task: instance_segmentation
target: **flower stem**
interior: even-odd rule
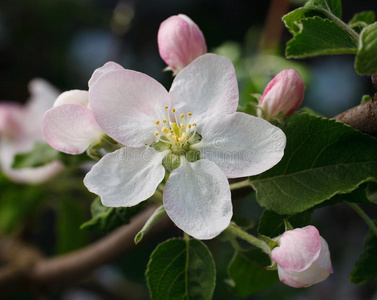
[[[369,217],[357,204],[349,202],[347,202],[349,206],[355,210],[359,215],[367,224],[370,228],[370,229],[375,235],[377,238],[377,227],[376,225]]]
[[[251,186],[249,179],[246,179],[246,180],[230,184],[230,189],[233,190]]]
[[[268,245],[263,241],[251,235],[244,231],[234,223],[231,223],[226,230],[226,231],[231,233],[236,236],[246,241],[254,246],[259,248],[263,251],[268,254],[270,253],[270,249]]]

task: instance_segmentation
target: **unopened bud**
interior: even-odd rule
[[[190,18],[180,13],[179,15],[170,17],[161,23],[158,33],[158,44],[160,55],[165,62],[174,72],[175,75],[177,73],[182,69],[189,64],[195,59],[203,54],[207,53],[207,48],[203,34],[198,26]]]
[[[324,281],[333,271],[330,257],[330,253],[327,242],[321,237],[317,229],[313,226],[307,226],[303,228],[299,228],[287,231],[282,235],[274,239],[279,245],[271,250],[271,258],[277,264],[279,279],[285,284],[297,288],[306,287]]]
[[[286,117],[294,113],[300,106],[303,100],[305,88],[301,77],[299,73],[293,69],[285,69],[274,77],[268,84],[259,102],[259,106],[263,112],[263,116],[268,120],[277,118]]]

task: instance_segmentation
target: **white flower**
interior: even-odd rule
[[[236,112],[238,101],[238,87],[235,71],[230,61],[226,58],[212,54],[206,54],[196,59],[176,76],[169,93],[158,82],[146,75],[135,71],[119,69],[104,73],[89,89],[90,106],[97,122],[104,132],[125,147],[104,156],[85,177],[84,182],[88,189],[100,196],[104,205],[114,207],[135,205],[152,196],[167,172],[171,170],[164,189],[163,200],[165,209],[168,215],[177,226],[190,235],[198,239],[210,239],[218,235],[229,225],[232,215],[231,194],[227,178],[232,178],[256,175],[270,168],[280,161],[283,155],[286,140],[283,132],[263,119]]]

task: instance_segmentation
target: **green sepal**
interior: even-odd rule
[[[190,151],[186,152],[186,159],[190,162],[195,162],[199,160],[200,158],[200,151],[198,150],[188,150]]]
[[[285,231],[289,231],[294,229],[294,228],[288,220],[284,219]]]
[[[279,245],[278,241],[275,240],[270,238],[271,237],[268,237],[264,235],[258,235],[258,238],[262,240],[269,246],[271,250],[273,249]]]
[[[181,163],[180,155],[171,152],[166,156],[165,156],[162,162],[163,165],[168,172],[171,172],[179,167]]]

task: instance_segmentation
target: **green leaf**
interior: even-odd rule
[[[45,191],[39,186],[32,186],[16,184],[11,182],[0,174],[0,189],[1,193],[0,200],[0,233],[10,233],[18,229],[26,221],[28,221],[31,216],[36,214],[41,204],[46,198]]]
[[[59,254],[67,253],[80,248],[87,244],[88,238],[87,232],[80,230],[80,225],[85,219],[84,207],[81,202],[74,199],[64,197],[60,199],[57,214],[57,235],[56,252]]]
[[[359,47],[357,51],[355,62],[355,69],[358,74],[363,75],[376,75],[377,73],[377,23],[374,23],[363,29],[360,35]]]
[[[258,249],[253,249],[248,251],[236,252],[228,268],[228,272],[229,278],[228,282],[232,288],[232,291],[239,296],[244,297],[264,290],[278,281],[277,271],[268,271],[263,269],[271,264],[271,263],[267,255]]]
[[[311,56],[341,54],[349,54],[356,53],[357,45],[350,35],[335,23],[327,19],[323,19],[317,16],[301,20],[301,30],[287,43],[286,52],[287,58],[302,58]]]
[[[59,158],[60,152],[54,149],[45,143],[37,142],[31,151],[26,153],[17,154],[14,159],[13,168],[32,168],[42,166],[50,162]]]
[[[358,187],[361,183],[369,181],[377,181],[377,139],[365,134],[339,122],[306,114],[299,114],[286,119],[286,125],[283,129],[287,138],[287,143],[283,159],[273,168],[260,175],[251,177],[250,181],[256,192],[256,198],[260,205],[281,214],[292,214],[304,211],[340,193],[349,193]]]
[[[339,0],[311,0],[306,3],[304,7],[299,8],[285,15],[283,18],[285,25],[290,31],[294,35],[300,31],[300,24],[302,20],[308,18],[316,16],[323,18],[329,18],[333,20],[340,19],[342,14],[341,1]]]
[[[377,276],[377,238],[374,233],[370,231],[367,236],[365,241],[361,255],[355,264],[351,273],[350,277],[350,281],[356,284],[360,284],[368,280],[375,279]],[[373,222],[377,225],[376,221]]]
[[[118,227],[129,223],[131,217],[140,211],[141,205],[130,207],[121,207],[117,208],[111,207],[107,207],[103,206],[99,197],[97,197],[93,202],[91,206],[92,218],[86,222],[81,225],[80,229],[87,229],[100,232],[107,232],[112,230]]]
[[[267,236],[273,238],[278,236],[282,234],[285,230],[284,220],[289,221],[294,228],[299,228],[304,227],[310,224],[311,216],[311,212],[307,211],[297,214],[289,216],[290,215],[281,215],[269,210],[265,210],[261,216],[259,225],[258,230],[258,234]]]
[[[306,2],[305,7],[309,8],[314,9],[325,11],[334,15],[340,19],[342,17],[342,13],[341,0],[310,0]]]
[[[360,33],[362,29],[375,22],[375,15],[373,11],[365,11],[363,12],[362,12],[355,14],[353,18],[349,21],[348,25],[352,28],[358,33]]]
[[[147,282],[151,297],[151,299],[156,300],[184,299],[191,300],[211,299],[215,286],[216,274],[215,265],[211,254],[205,244],[195,239],[186,240],[180,239],[171,239],[158,245],[152,254],[147,269],[146,274]]]

